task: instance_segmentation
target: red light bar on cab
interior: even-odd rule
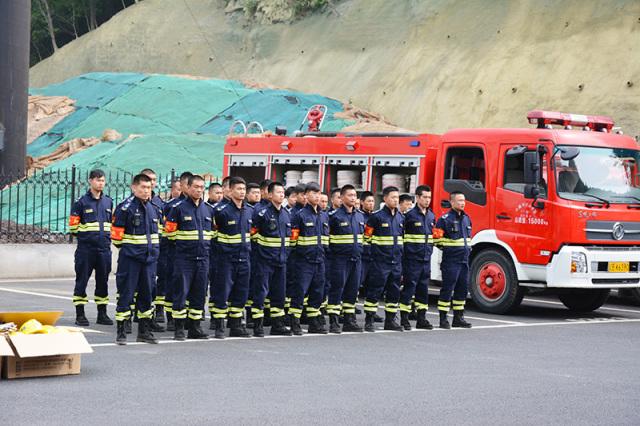
[[[614,125],[613,119],[608,116],[599,116],[575,114],[537,110],[533,110],[527,114],[527,118],[530,124],[537,124],[538,128],[544,128],[548,125],[575,126],[588,127],[590,130],[611,132]]]

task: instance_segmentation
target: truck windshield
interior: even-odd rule
[[[640,203],[640,172],[638,168],[640,160],[640,151],[629,149],[584,147],[580,147],[580,153],[573,160],[562,160],[559,153],[555,154],[554,161],[558,195],[563,198],[573,200],[590,201],[599,198],[611,203]]]

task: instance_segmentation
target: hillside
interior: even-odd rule
[[[437,132],[460,126],[524,126],[526,111],[535,108],[612,115],[628,134],[640,134],[637,117],[640,110],[640,2],[636,0],[601,1],[593,0],[478,1],[346,0],[337,3],[334,9],[290,23],[272,23],[244,18],[243,12],[225,7],[228,2],[212,0],[184,1],[145,0],[120,13],[96,30],[60,49],[57,54],[31,68],[31,86],[42,86],[91,71],[120,71],[189,74],[228,79],[251,80],[349,101],[368,110],[378,112],[400,127]],[[261,0],[272,4],[285,0]]]

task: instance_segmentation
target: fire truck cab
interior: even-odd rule
[[[437,217],[449,209],[449,193],[460,190],[466,197],[466,210],[473,222],[472,254],[470,272],[470,294],[477,306],[488,313],[507,313],[518,306],[528,288],[553,289],[568,308],[579,311],[590,311],[602,306],[612,288],[640,288],[640,179],[638,169],[640,152],[634,138],[613,133],[613,121],[608,117],[533,111],[527,117],[536,128],[512,129],[455,129],[440,135],[430,134],[297,132],[290,137],[280,128],[276,134],[230,134],[225,147],[224,174],[241,176],[249,181],[258,182],[266,178],[283,181],[315,179],[327,193],[348,177],[358,189],[373,191],[379,206],[383,186],[393,181],[404,192],[412,192],[418,184],[429,184],[433,190],[432,207]],[[432,279],[439,282],[441,253],[436,249],[432,258]]]

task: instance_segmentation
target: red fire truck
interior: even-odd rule
[[[565,306],[575,311],[590,311],[599,308],[606,301],[611,289],[640,288],[640,203],[639,146],[634,139],[615,131],[612,118],[532,110],[527,117],[533,128],[457,129],[441,134],[357,133],[323,132],[319,130],[325,109],[309,115],[307,130],[288,135],[285,129],[277,128],[275,133],[252,134],[245,126],[241,134],[230,134],[224,149],[224,172],[255,182],[268,178],[281,181],[293,173],[299,179],[300,173],[315,176],[326,192],[335,187],[343,171],[356,180],[357,189],[373,191],[380,203],[383,181],[402,182],[401,192],[410,192],[417,184],[429,184],[433,189],[433,209],[437,217],[449,208],[449,194],[453,191],[462,191],[467,199],[466,209],[473,222],[470,293],[477,306],[485,312],[504,313],[511,311],[520,304],[526,291],[533,289],[553,289]],[[440,252],[436,250],[432,259],[432,280],[440,281]],[[261,128],[254,122],[250,127]]]

